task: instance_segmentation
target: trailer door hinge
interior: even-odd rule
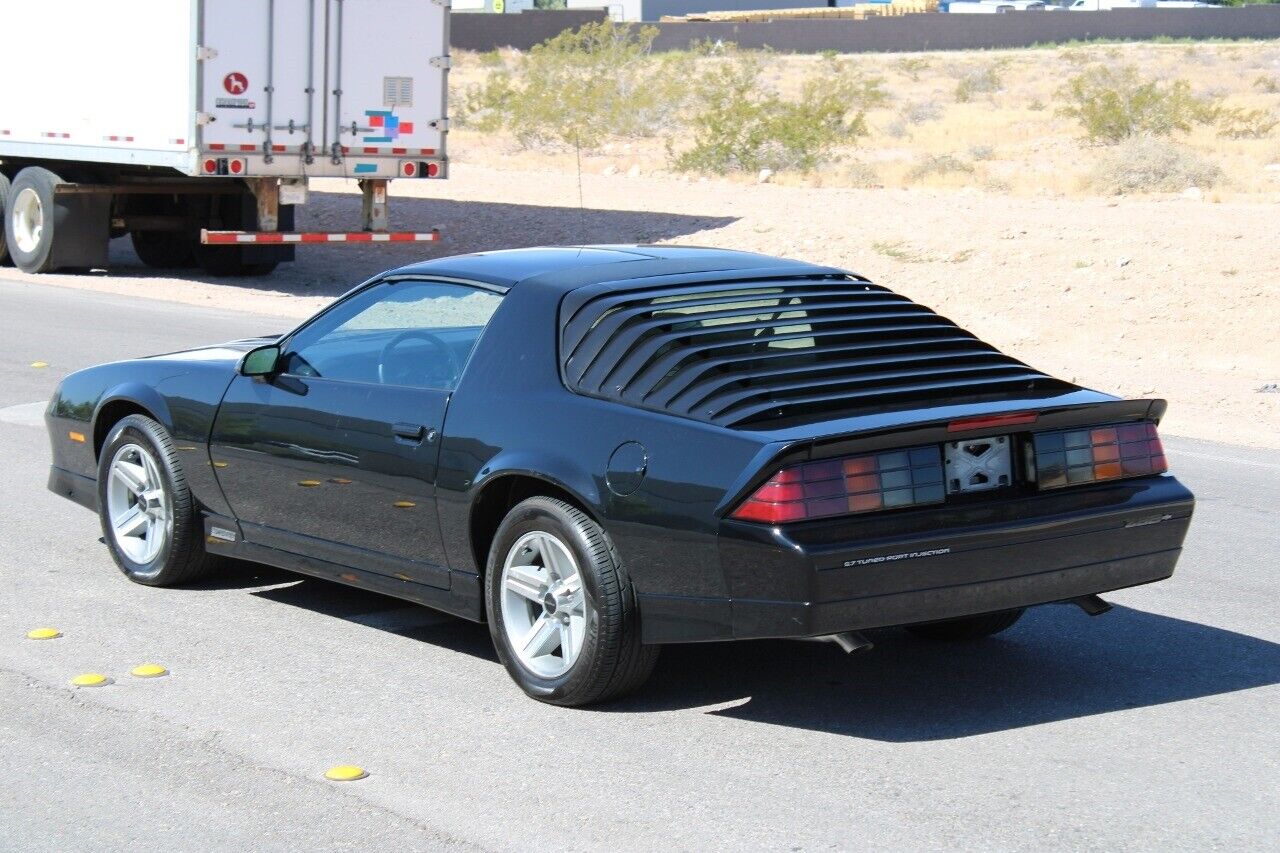
[[[430,121],[427,123],[430,127],[443,133],[448,132],[449,120],[447,117]]]
[[[201,62],[211,61],[217,58],[218,53],[215,49],[203,46],[197,46],[195,55],[196,61]]]
[[[204,126],[212,123],[216,121],[216,117],[208,113],[202,112],[197,112],[195,116],[195,122],[197,126]]]
[[[429,60],[429,64],[435,68],[448,69],[451,67],[451,59],[449,55],[433,57]]]

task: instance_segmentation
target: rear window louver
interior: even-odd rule
[[[878,285],[845,276],[824,275],[631,288],[605,284],[572,291],[562,303],[560,353],[566,385],[579,393],[730,427],[762,427],[905,406],[921,401],[956,402],[1067,386],[1002,353],[927,308]]]

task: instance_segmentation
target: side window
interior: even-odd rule
[[[379,283],[347,299],[292,336],[287,344],[283,372],[299,376],[446,390],[455,388],[474,346],[502,297],[491,291],[450,283],[409,280]]]

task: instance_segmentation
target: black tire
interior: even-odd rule
[[[906,630],[919,637],[934,641],[970,641],[980,639],[997,634],[1013,626],[1025,612],[1025,607],[1012,610],[942,621],[906,626]]]
[[[130,236],[135,252],[146,266],[159,269],[188,269],[195,266],[195,237],[187,232],[171,231],[131,231]]]
[[[5,238],[9,254],[16,266],[26,273],[44,273],[54,270],[52,250],[58,225],[59,211],[55,204],[54,188],[63,182],[59,176],[45,169],[37,167],[29,167],[21,170],[13,180],[7,196],[4,221]],[[39,200],[42,213],[42,225],[40,237],[30,251],[23,251],[15,240],[13,209],[20,195],[27,190],[35,193]]]
[[[0,267],[12,266],[13,264],[8,254],[4,223],[7,197],[10,186],[10,180],[4,175],[0,173]]]
[[[575,506],[554,498],[539,496],[522,501],[508,513],[499,527],[491,547],[486,570],[485,592],[490,633],[499,656],[511,677],[530,697],[559,706],[581,706],[617,698],[640,687],[654,670],[660,647],[641,644],[639,615],[630,581],[609,537],[601,527]],[[507,555],[520,537],[532,531],[550,532],[571,550],[580,572],[588,606],[585,639],[576,661],[566,672],[555,678],[544,678],[524,666],[508,642],[500,603],[502,567]]]
[[[190,582],[206,574],[217,566],[219,558],[205,553],[203,538],[203,526],[168,432],[161,424],[146,416],[136,414],[125,417],[111,427],[100,453],[98,469],[98,494],[100,519],[105,541],[117,565],[129,579],[144,585],[163,587]],[[163,503],[173,523],[166,542],[154,558],[145,563],[139,563],[123,552],[117,541],[110,517],[108,494],[112,463],[118,453],[125,451],[130,445],[148,451],[158,470],[165,495]]]
[[[194,256],[196,263],[211,275],[223,277],[255,277],[270,274],[277,266],[279,262],[244,262],[240,248],[235,246],[211,246],[197,243]]]

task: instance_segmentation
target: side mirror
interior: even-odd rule
[[[239,371],[241,375],[253,377],[271,375],[276,371],[281,352],[280,347],[276,345],[268,345],[249,350],[240,362]]]

